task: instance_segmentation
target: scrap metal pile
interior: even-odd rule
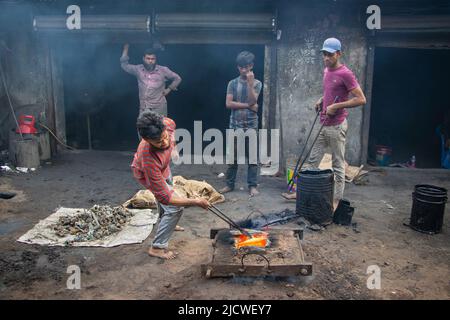
[[[121,206],[115,207],[104,205],[94,205],[93,207],[78,215],[60,217],[57,223],[52,227],[58,237],[65,237],[69,235],[75,236],[74,241],[80,242],[104,238],[117,232],[121,231],[124,226],[130,220],[133,215],[130,211]]]

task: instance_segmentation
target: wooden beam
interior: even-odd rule
[[[373,44],[369,44],[367,56],[366,74],[366,78],[364,91],[366,98],[366,104],[363,108],[363,118],[361,132],[361,149],[360,164],[367,164],[368,154],[369,141],[370,125],[371,109],[372,103],[372,93],[373,81],[374,67],[375,51],[375,47]]]
[[[53,72],[52,67],[52,59],[51,54],[52,54],[50,46],[48,39],[43,39],[44,42],[43,46],[45,51],[44,56],[45,54],[46,68],[46,80],[45,78],[46,86],[46,95],[47,99],[46,112],[46,117],[47,125],[54,133],[56,130],[56,124],[55,107],[54,100],[53,83],[52,76]],[[57,153],[57,143],[55,138],[52,135],[50,139],[51,154],[54,155]]]

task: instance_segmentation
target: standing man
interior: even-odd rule
[[[125,43],[120,61],[122,69],[136,77],[138,81],[140,106],[139,111],[140,114],[145,111],[155,111],[167,117],[167,101],[165,97],[172,91],[176,90],[181,81],[181,77],[177,74],[169,69],[168,67],[157,65],[157,57],[154,50],[148,49],[144,52],[143,60],[143,64],[137,65],[132,65],[128,63],[129,61],[128,53],[129,45]],[[166,81],[171,81],[170,85],[166,89]]]
[[[305,167],[318,167],[327,147],[331,149],[332,159],[332,166],[335,178],[334,193],[334,209],[336,209],[338,202],[343,198],[345,183],[345,148],[347,129],[347,117],[348,113],[347,108],[353,108],[366,104],[366,99],[352,71],[346,66],[340,63],[340,59],[342,54],[340,41],[335,38],[329,38],[324,41],[321,51],[323,55],[323,59],[325,66],[323,80],[323,96],[316,102],[316,110],[321,109],[320,114],[320,122],[324,126],[312,150]],[[283,194],[284,198],[292,199],[296,199],[296,193],[292,194]],[[349,94],[353,96],[349,100]]]
[[[226,98],[226,108],[231,109],[230,122],[229,129],[241,129],[245,132],[250,134],[254,133],[257,137],[258,123],[258,106],[257,101],[263,84],[255,78],[253,71],[254,61],[255,57],[253,53],[246,51],[239,53],[236,59],[237,67],[240,75],[228,83]],[[247,182],[250,196],[254,196],[258,194],[257,187],[258,163],[251,163],[249,154],[251,149],[249,145],[250,141],[245,141],[245,157],[248,163],[247,178]],[[228,166],[226,177],[227,186],[220,190],[221,194],[234,190],[236,176],[238,168],[237,161],[237,144],[233,142],[234,146],[234,162]],[[253,150],[258,150],[257,147]]]
[[[168,250],[168,243],[171,236],[174,231],[183,211],[183,206],[197,206],[207,210],[210,205],[207,200],[198,198],[194,199],[183,198],[175,193],[173,189],[172,178],[170,167],[171,154],[175,144],[175,122],[157,113],[149,111],[142,112],[137,120],[137,128],[142,139],[134,156],[134,159],[131,165],[134,177],[147,189],[153,193],[160,207],[160,221],[156,233],[149,251],[149,255],[165,259],[172,259],[176,257],[175,253]]]

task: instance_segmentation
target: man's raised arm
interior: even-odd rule
[[[125,44],[123,48],[122,55],[120,59],[121,67],[123,70],[135,76],[137,75],[137,67],[139,66],[129,64],[129,55],[128,57],[129,44]]]

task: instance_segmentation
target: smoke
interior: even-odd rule
[[[146,32],[89,32],[64,29],[58,32],[43,32],[33,30],[33,18],[37,16],[51,16],[68,17],[66,10],[69,5],[78,5],[81,10],[81,25],[83,29],[83,16],[102,15],[147,15],[153,17],[153,13],[188,12],[233,13],[273,12],[272,1],[250,1],[243,4],[239,1],[216,2],[206,1],[133,1],[133,5],[124,1],[99,1],[95,2],[62,0],[33,2],[23,1],[0,1],[0,40],[6,39],[12,41],[7,45],[14,50],[4,62],[8,67],[7,74],[13,97],[20,105],[35,104],[45,109],[49,102],[48,88],[53,87],[54,98],[65,111],[67,134],[71,136],[81,135],[77,139],[85,140],[85,114],[94,115],[91,125],[97,136],[109,136],[113,139],[128,139],[134,146],[136,142],[135,125],[139,103],[136,79],[122,70],[119,61],[124,43],[130,43],[130,64],[141,64],[144,49],[151,46],[160,50],[157,63],[167,66],[182,76],[183,80],[178,91],[171,93],[169,97],[169,116],[175,119],[179,128],[192,129],[194,120],[207,120],[203,129],[216,128],[224,131],[228,126],[230,111],[225,108],[225,96],[228,81],[238,76],[235,64],[235,57],[240,51],[249,50],[256,54],[255,69],[256,78],[263,82],[264,45],[175,45],[164,43],[164,39]],[[6,112],[5,105],[0,104],[0,113]],[[53,71],[51,83],[48,74]],[[260,98],[260,111],[262,98],[262,92]]]

